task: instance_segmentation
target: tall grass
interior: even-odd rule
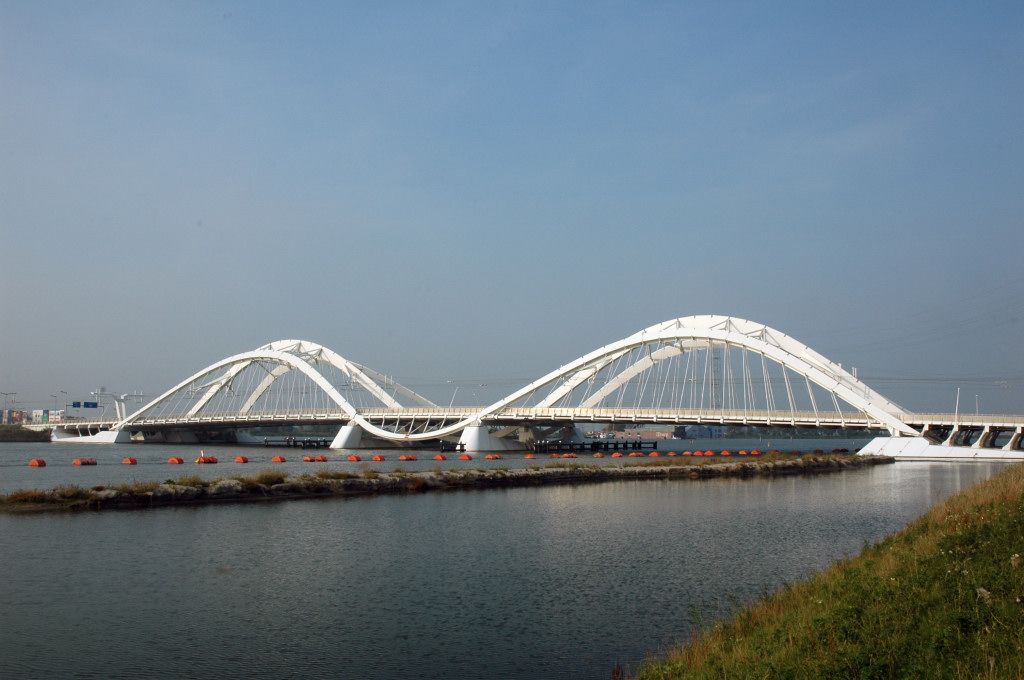
[[[1024,467],[1021,463],[941,504],[898,533],[863,551],[858,557],[842,561],[809,580],[776,593],[680,646],[665,660],[648,662],[640,670],[638,678],[818,677],[997,678],[1024,678]]]

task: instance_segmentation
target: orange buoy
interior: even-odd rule
[[[327,456],[322,454],[317,454],[319,455],[314,456],[314,461],[317,462],[327,462],[328,460]]]
[[[234,462],[237,464],[244,464],[249,462],[249,460],[246,456],[242,455],[239,455],[235,457]]]
[[[558,453],[551,453],[549,457],[553,459],[562,457],[562,454]]]
[[[124,465],[136,465],[137,463],[137,459],[133,457],[124,457],[121,462]]]
[[[689,457],[693,455],[691,451],[684,451],[682,454],[682,456],[687,457]]]
[[[404,454],[399,456],[398,461],[416,461],[418,457],[414,454]]]
[[[173,465],[179,465],[184,463],[184,460],[180,457],[171,457],[167,459],[167,463]]]
[[[89,466],[97,464],[95,459],[89,458],[77,458],[72,461],[73,466]]]
[[[748,452],[745,450],[740,450],[737,455],[744,456],[748,455]]]
[[[660,453],[657,451],[652,451],[649,455],[648,457],[660,457]]]
[[[201,455],[195,459],[195,464],[216,464],[218,461],[217,457]]]
[[[715,455],[713,451],[709,450],[707,450],[704,452],[704,456],[713,456]]]
[[[722,450],[720,453],[721,456],[729,456],[731,455],[731,451],[727,450]]]
[[[473,458],[470,454],[466,453],[464,453],[459,456],[459,460],[464,461],[472,460]]]
[[[527,453],[526,455],[525,453],[524,459],[535,459],[536,457],[537,456],[533,453]]]
[[[667,455],[669,457],[677,457],[678,454],[677,453],[673,451],[674,452],[668,452]]]
[[[758,456],[761,455],[761,451],[756,449],[750,451],[750,455],[754,456]]]
[[[611,457],[615,458],[619,458],[623,457],[623,453],[616,451],[611,454]]]
[[[38,458],[34,458],[30,460],[28,465],[31,467],[45,467],[46,463],[44,459]]]
[[[287,460],[284,456],[280,455],[275,455],[271,460],[272,463],[285,463]]]
[[[434,460],[439,461],[444,461],[448,459],[442,454],[438,453],[433,458]]]
[[[644,453],[637,451],[635,451],[628,454],[628,457],[644,457]]]
[[[379,454],[376,454],[372,456],[371,460],[375,462],[380,462],[385,461],[385,457],[384,456]]]
[[[303,462],[314,462],[314,457],[310,455],[307,455],[303,456]]]
[[[602,458],[606,455],[600,452],[595,452],[592,457],[597,458]]]
[[[361,462],[361,459],[362,460],[360,456],[356,454],[352,454],[347,457],[348,462]]]

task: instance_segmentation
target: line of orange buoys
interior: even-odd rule
[[[730,450],[722,450],[717,453],[711,450],[703,451],[684,451],[680,453],[672,451],[666,453],[666,457],[710,457],[718,455],[727,457],[733,455]],[[619,451],[614,451],[609,456],[613,458],[620,458],[626,456],[633,458],[644,457],[661,457],[659,451],[653,451],[648,454],[639,451],[635,451],[625,454]],[[219,458],[210,456],[201,451],[200,456],[195,459],[195,464],[216,464]],[[75,466],[93,466],[98,464],[95,458],[75,458],[71,464]],[[324,454],[302,456],[304,462],[329,462],[329,458]],[[553,459],[574,459],[578,457],[575,452],[552,453],[548,456]],[[763,454],[759,449],[748,450],[738,450],[737,456],[759,456]],[[46,467],[46,460],[41,458],[33,458],[27,463],[31,467]],[[183,457],[173,456],[165,461],[171,465],[179,465],[184,463]],[[138,465],[138,460],[134,457],[126,456],[120,462],[124,465]],[[398,457],[398,461],[415,461],[419,458],[414,454],[403,454]],[[500,453],[489,453],[483,456],[485,460],[499,460],[504,457]],[[271,463],[284,463],[288,460],[283,455],[276,455],[271,458]],[[355,453],[346,457],[347,462],[361,462],[363,458]],[[249,462],[249,458],[243,455],[239,455],[234,458],[235,463],[244,464]],[[474,457],[466,452],[458,456],[459,461],[472,461]],[[387,458],[382,454],[375,454],[370,459],[375,462],[383,462]],[[432,457],[437,461],[444,461],[448,458],[441,452]],[[535,453],[525,453],[524,459],[531,460],[537,457]],[[594,452],[592,458],[604,458],[606,454],[599,452]],[[797,455],[802,452],[794,451]]]

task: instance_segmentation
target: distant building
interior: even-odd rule
[[[7,425],[19,425],[25,422],[27,415],[25,411],[10,409],[6,409],[1,411],[0,412],[0,424]]]

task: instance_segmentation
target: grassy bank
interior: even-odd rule
[[[898,533],[802,583],[785,588],[679,647],[665,660],[644,664],[637,677],[644,680],[671,678],[1024,678],[1024,465],[1017,464],[997,476],[947,500]]]
[[[16,442],[20,443],[43,442],[50,442],[50,432],[30,430],[18,425],[0,425],[0,442]]]
[[[477,469],[437,469],[427,472],[410,472],[397,468],[387,473],[367,468],[359,474],[340,470],[323,469],[314,474],[291,476],[280,470],[265,470],[254,476],[237,476],[208,481],[192,474],[172,480],[92,487],[63,486],[48,490],[20,490],[0,497],[0,511],[20,511],[137,508],[184,504],[278,500],[324,496],[342,496],[546,485],[595,483],[626,480],[689,479],[820,474],[892,462],[893,458],[874,456],[808,456],[794,458],[765,460],[754,462],[714,462],[707,460],[688,462],[654,461],[616,466],[585,465],[562,461],[541,467]]]

